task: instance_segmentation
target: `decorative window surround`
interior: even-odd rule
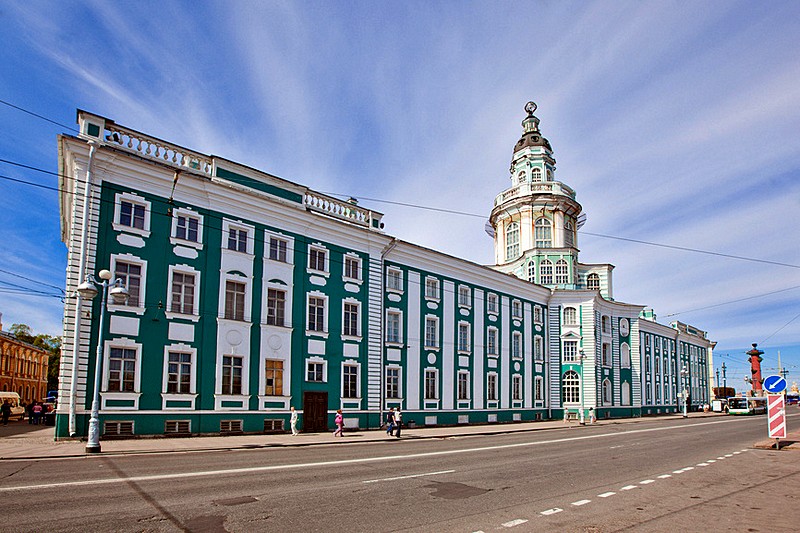
[[[292,237],[276,232],[265,230],[265,245],[264,249],[265,259],[269,261],[286,264],[293,264],[294,254],[294,240]]]
[[[255,228],[251,225],[247,224],[242,221],[234,221],[227,219],[223,219],[222,228],[222,247],[223,251],[234,252],[253,256]],[[231,242],[231,230],[237,231],[234,248],[230,248]],[[241,237],[243,231],[246,239],[244,249],[240,249]]]
[[[199,250],[203,250],[203,216],[188,208],[177,208],[173,210],[170,244],[191,247]],[[190,240],[191,233],[190,220],[197,221],[197,240]],[[179,219],[186,220],[187,227],[179,227]],[[186,237],[181,237],[177,235],[182,232],[186,232]]]
[[[201,272],[188,265],[180,264],[182,265],[169,265],[169,282],[167,286],[166,302],[167,302],[165,313],[166,319],[180,319],[189,320],[193,322],[198,322],[200,317],[199,314],[199,307]],[[194,276],[193,309],[193,313],[189,314],[171,311],[172,307],[172,292],[173,278],[175,273]]]
[[[330,274],[330,252],[326,247],[319,243],[315,243],[310,245],[309,244],[307,258],[307,273],[311,275],[318,275],[327,278]]]
[[[142,345],[129,338],[120,338],[109,340],[104,342],[102,385],[102,390],[101,394],[102,400],[102,409],[125,410],[138,410],[141,387]],[[133,391],[109,391],[109,385],[110,381],[109,377],[111,369],[110,360],[111,348],[126,350],[133,350],[135,353]],[[114,405],[118,402],[130,402],[130,405]],[[109,406],[109,401],[115,403]]]
[[[351,252],[347,252],[343,258],[343,276],[342,278],[344,282],[354,283],[359,285],[363,283],[363,262],[360,256]]]
[[[151,203],[135,193],[117,193],[115,196],[115,206],[114,219],[112,223],[112,228],[116,231],[138,235],[145,238],[149,237],[150,233]],[[123,216],[122,207],[123,202],[134,207],[139,206],[144,208],[142,228],[135,227],[136,222],[132,219],[130,225],[121,221]],[[130,216],[135,217],[135,210]]]
[[[117,277],[117,263],[122,262],[130,264],[134,264],[140,267],[139,301],[137,306],[131,306],[123,304],[115,304],[111,298],[107,299],[107,309],[111,312],[117,312],[117,311],[134,313],[138,315],[143,315],[145,311],[144,301],[145,303],[147,280],[147,262],[136,256],[131,254],[112,254],[110,258],[110,270],[113,274],[115,280]]]

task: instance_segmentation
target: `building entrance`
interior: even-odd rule
[[[312,432],[327,431],[328,427],[327,413],[328,397],[327,392],[317,392],[305,391],[303,398],[303,432]]]

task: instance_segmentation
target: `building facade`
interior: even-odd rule
[[[7,392],[15,392],[19,394],[20,402],[29,403],[36,401],[44,401],[47,397],[47,390],[49,353],[36,346],[20,340],[11,333],[2,330],[2,324],[0,321],[0,390]]]
[[[418,425],[482,423],[550,419],[593,406],[600,416],[636,416],[677,410],[677,389],[669,388],[683,364],[691,366],[685,378],[698,402],[706,398],[712,345],[698,329],[663,326],[643,317],[643,307],[613,301],[610,266],[578,263],[577,234],[581,209],[571,188],[554,180],[555,161],[530,107],[512,163],[512,187],[496,199],[491,221],[495,229],[496,265],[483,266],[396,239],[384,231],[382,214],[225,159],[194,152],[79,110],[80,135],[59,137],[62,238],[68,247],[67,293],[71,294],[86,277],[106,268],[127,287],[129,297],[123,304],[108,303],[103,314],[100,300],[67,299],[56,438],[86,435],[95,371],[95,353],[101,328],[100,412],[103,435],[202,434],[279,431],[288,425],[290,406],[299,410],[304,431],[327,430],[336,409],[343,409],[346,427],[377,428],[387,408],[402,407],[405,421]],[[675,345],[665,366],[661,338]]]

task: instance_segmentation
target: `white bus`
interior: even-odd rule
[[[767,399],[764,397],[730,397],[728,400],[728,413],[732,415],[751,415],[766,414],[767,410]]]

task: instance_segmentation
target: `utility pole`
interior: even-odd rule
[[[723,387],[726,388],[727,388],[726,369],[726,365],[724,361],[721,367],[723,379]]]

